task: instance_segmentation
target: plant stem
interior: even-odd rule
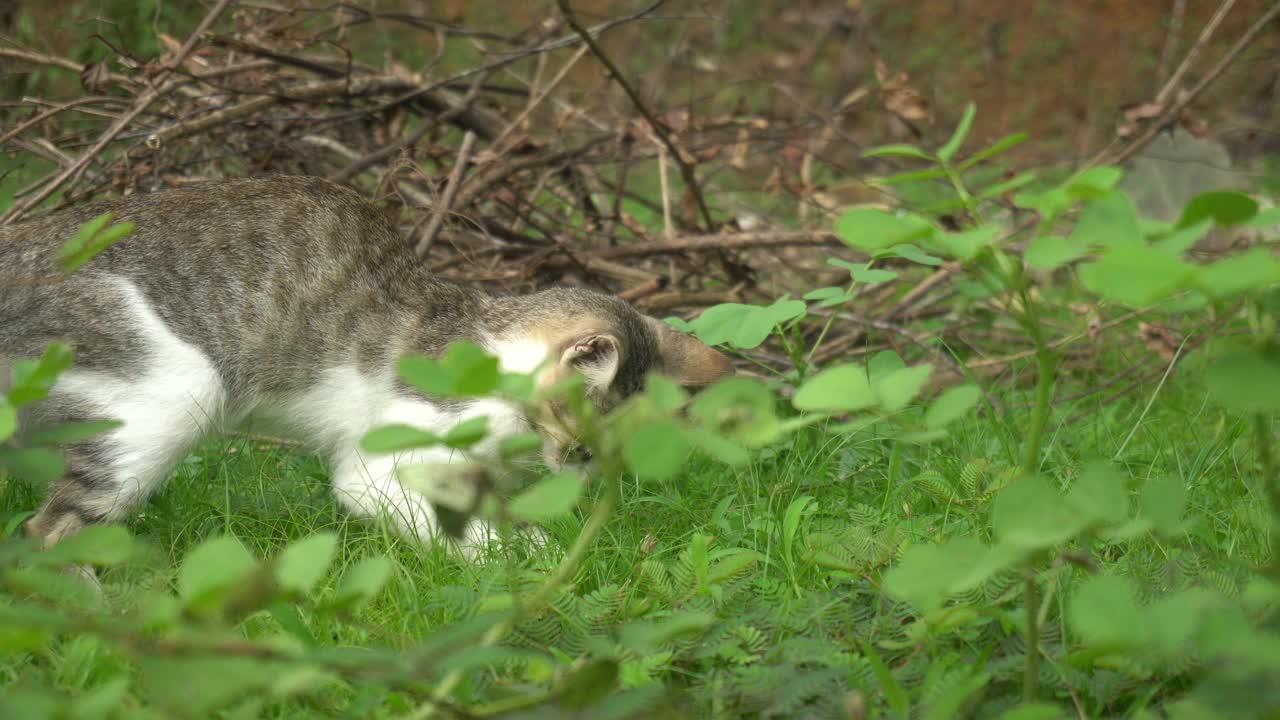
[[[972,218],[977,209],[977,205],[974,201],[973,197],[967,189],[959,172],[949,163],[949,162],[938,160],[939,166],[943,171],[948,179],[965,209]]]
[[[1023,471],[1024,475],[1030,475],[1038,471],[1041,446],[1050,413],[1056,370],[1056,360],[1052,352],[1041,343],[1037,343],[1037,364],[1038,372],[1035,404],[1024,450]]]
[[[1023,694],[1025,702],[1034,702],[1038,694],[1039,632],[1039,621],[1036,604],[1036,586],[1034,561],[1029,560],[1024,571],[1024,596],[1026,631],[1025,639],[1026,653]]]
[[[1255,449],[1262,467],[1264,488],[1268,498],[1273,519],[1270,536],[1271,552],[1271,561],[1268,568],[1268,574],[1274,579],[1280,579],[1280,483],[1272,447],[1273,437],[1271,419],[1267,414],[1259,413],[1253,417],[1254,441]]]
[[[820,333],[807,354],[804,361],[805,368],[801,368],[801,373],[806,372],[808,367],[812,365],[815,354],[825,339],[834,322],[838,316],[838,312],[832,312],[823,327]],[[856,281],[851,281],[846,292],[852,293],[856,285]],[[869,269],[872,263],[868,262],[864,267]]]
[[[1038,471],[1040,454],[1044,434],[1052,407],[1051,403],[1056,379],[1056,357],[1046,340],[1036,311],[1025,285],[1025,277],[1019,268],[1010,282],[1017,291],[1023,310],[1018,319],[1034,343],[1037,362],[1037,379],[1035,403],[1026,442],[1022,469],[1024,475],[1030,475]]]

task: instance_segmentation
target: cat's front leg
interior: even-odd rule
[[[406,452],[383,455],[371,455],[352,449],[336,458],[333,480],[334,491],[340,504],[353,514],[368,518],[382,518],[390,520],[401,534],[427,545],[444,540],[448,540],[450,548],[468,560],[476,560],[498,535],[490,523],[477,518],[469,519],[459,539],[447,538],[441,526],[436,510],[424,495],[403,485],[397,475],[398,470],[413,466],[417,471],[446,473],[457,469],[462,457],[455,451],[443,448],[428,448]]]

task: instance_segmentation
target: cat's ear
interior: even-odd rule
[[[678,331],[656,318],[646,317],[647,322],[657,335],[659,353],[662,359],[664,373],[684,386],[699,386],[711,384],[734,373],[733,368],[725,356],[693,336]]]
[[[621,365],[621,345],[615,336],[599,333],[591,333],[578,338],[563,351],[560,362],[562,366],[580,372],[585,378],[589,388],[599,391],[606,391],[612,383]]]

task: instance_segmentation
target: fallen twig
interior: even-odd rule
[[[443,224],[445,217],[450,210],[460,187],[476,138],[475,133],[468,131],[464,136],[446,185],[443,195],[433,210],[431,218],[416,246],[415,250],[419,258],[425,258],[436,238]]]

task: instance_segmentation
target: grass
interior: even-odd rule
[[[697,716],[837,711],[846,693],[857,692],[874,708],[882,708],[889,693],[856,643],[874,641],[900,686],[918,703],[936,702],[979,657],[994,675],[990,689],[1020,684],[1018,648],[990,646],[991,634],[978,631],[924,646],[903,638],[907,607],[878,593],[880,575],[907,546],[962,535],[990,536],[986,504],[971,501],[973,491],[1020,462],[1006,450],[1021,447],[1022,421],[1009,427],[984,416],[959,424],[947,440],[924,447],[898,445],[872,431],[850,436],[817,429],[798,434],[738,471],[698,462],[684,478],[660,484],[625,483],[623,507],[600,538],[576,578],[576,586],[547,615],[522,624],[516,638],[532,647],[574,658],[642,608],[663,609],[662,577],[678,590],[695,533],[710,536],[713,548],[744,547],[762,553],[761,562],[734,577],[720,599],[695,594],[665,605],[714,611],[716,627],[674,657],[641,658],[623,666],[624,686],[660,677],[688,688]],[[211,441],[185,462],[170,483],[128,522],[155,550],[150,570],[130,565],[104,573],[108,593],[124,606],[139,600],[150,583],[173,583],[181,558],[203,539],[230,532],[262,557],[318,530],[336,530],[341,537],[337,572],[373,552],[391,556],[399,570],[393,582],[350,623],[280,607],[251,616],[242,627],[247,637],[293,634],[323,645],[407,647],[468,616],[486,599],[542,576],[553,566],[550,558],[466,564],[436,548],[423,550],[375,523],[348,519],[334,502],[318,459],[292,450],[235,438]],[[1194,372],[1171,375],[1148,411],[1150,387],[1068,424],[1063,420],[1079,407],[1060,406],[1048,429],[1042,470],[1067,485],[1089,458],[1116,458],[1137,480],[1167,478],[1187,489],[1189,528],[1180,542],[1142,541],[1092,548],[1099,565],[1137,580],[1144,594],[1201,584],[1237,596],[1250,569],[1266,562],[1266,500],[1254,489],[1246,426],[1210,407]],[[1060,604],[1084,571],[1067,567],[1050,570],[1041,680],[1053,699],[1090,718],[1178,699],[1188,684],[1181,674],[1153,676],[1133,665],[1082,673],[1062,652],[1071,642]],[[125,661],[105,645],[83,635],[51,646],[47,653],[4,657],[0,676],[6,684],[39,678],[69,694],[79,694],[115,673]],[[377,686],[339,686],[314,698],[268,707],[267,717],[397,717],[416,703]],[[999,623],[1011,622],[1017,603],[998,604],[1004,593],[1020,593],[1017,583],[1000,581],[972,601]],[[10,482],[3,488],[0,516],[10,519],[32,509],[39,498],[28,489]],[[552,523],[550,534],[563,547],[573,542],[585,512]],[[1028,407],[1031,398],[1020,390],[997,393],[1012,407]],[[784,687],[767,681],[768,673],[791,679],[781,668],[806,668]],[[1002,701],[990,700],[976,708],[980,716],[993,715]],[[517,676],[499,676],[481,682],[518,685]],[[788,511],[801,519],[788,539]]]

